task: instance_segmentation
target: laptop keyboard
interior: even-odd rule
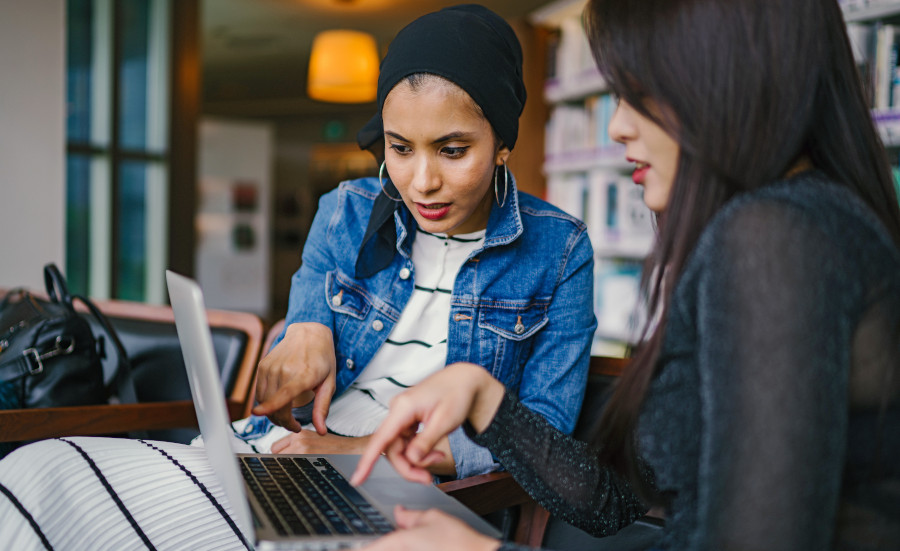
[[[255,496],[279,534],[284,536],[305,535],[375,535],[390,532],[392,528],[388,521],[324,458],[317,458],[314,462],[306,458],[240,456],[241,471],[249,489]]]

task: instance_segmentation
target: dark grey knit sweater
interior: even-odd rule
[[[653,471],[656,487],[668,501],[666,526],[654,548],[673,550],[900,550],[900,277],[900,253],[876,217],[852,193],[829,182],[815,171],[734,199],[723,208],[703,232],[672,297],[660,369],[643,408],[638,432],[641,455]],[[593,449],[560,433],[507,394],[491,426],[474,440],[490,449],[530,494],[557,516],[593,534],[608,535],[638,518],[645,510],[624,481],[597,463]]]

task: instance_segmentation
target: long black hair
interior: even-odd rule
[[[585,26],[596,62],[617,96],[660,125],[680,144],[679,163],[666,211],[658,217],[658,241],[645,266],[642,286],[650,315],[641,340],[600,421],[595,436],[601,459],[632,479],[647,493],[638,475],[634,435],[637,418],[656,367],[665,331],[668,300],[688,257],[705,226],[721,206],[733,196],[771,184],[804,158],[834,181],[854,190],[878,215],[900,246],[900,212],[889,165],[864,97],[839,5],[833,0],[592,0],[585,9]]]

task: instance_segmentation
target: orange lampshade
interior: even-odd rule
[[[310,58],[307,91],[310,98],[322,101],[340,103],[362,103],[374,101],[376,97],[379,66],[379,58],[375,38],[367,33],[348,30],[330,30],[319,33],[314,39]]]

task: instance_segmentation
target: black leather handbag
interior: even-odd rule
[[[48,300],[36,296],[26,290],[18,289],[8,292],[0,302],[0,409],[14,409],[86,405],[108,403],[112,394],[117,394],[119,402],[135,402],[135,397],[128,358],[113,327],[95,305],[83,297],[70,295],[64,277],[52,262],[43,269]],[[75,310],[72,300],[79,300],[85,304],[102,329],[102,335],[93,335],[89,321]],[[118,358],[116,372],[107,377],[111,384],[105,384],[102,360],[110,346]],[[17,443],[1,443],[0,458],[16,447]]]

